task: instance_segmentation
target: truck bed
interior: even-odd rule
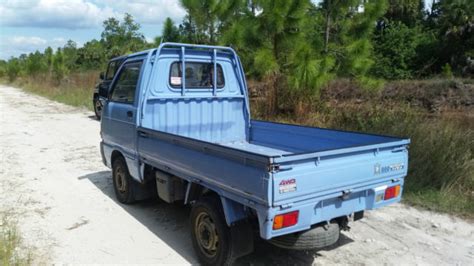
[[[393,145],[408,144],[405,139],[387,136],[352,132],[319,128],[252,120],[249,140],[236,141],[219,144],[227,147],[243,151],[271,157],[287,157],[295,155],[301,155],[324,152],[330,152],[337,153],[336,150],[346,151],[350,149],[354,151],[360,150],[377,145],[381,147],[388,145]]]
[[[303,199],[308,195],[317,196],[323,191],[329,189],[340,191],[355,184],[362,185],[378,180],[384,176],[373,177],[374,163],[392,164],[406,161],[406,156],[395,152],[409,143],[408,139],[384,136],[275,123],[251,120],[249,141],[239,141],[220,143],[215,143],[146,128],[139,128],[139,149],[142,160],[168,172],[172,172],[180,176],[188,176],[190,180],[196,178],[245,197],[267,206],[280,202],[287,202],[296,197]],[[297,193],[269,195],[278,190],[278,183],[280,179],[288,178],[288,176],[303,175],[308,176],[304,182],[308,184]],[[269,180],[269,167],[276,164],[293,171],[286,171],[273,176],[273,181]],[[401,174],[407,170],[405,168],[391,174]],[[319,161],[326,161],[319,167],[315,167]],[[323,172],[318,172],[326,168],[327,163],[331,165]],[[372,156],[376,153],[380,154],[377,158]],[[303,178],[299,178],[299,182],[303,184]],[[267,184],[262,186],[262,182]]]

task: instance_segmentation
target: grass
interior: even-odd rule
[[[336,118],[334,123],[329,126],[360,131],[411,137],[409,171],[405,184],[405,202],[410,204],[424,207],[433,210],[457,214],[468,217],[474,218],[474,127],[473,118],[465,117],[455,119],[441,115],[434,117],[426,114],[419,110],[414,110],[408,106],[402,107],[394,105],[381,105],[377,107],[366,107],[369,111],[358,110],[354,111],[347,107],[339,111],[341,119]]]
[[[16,223],[3,214],[1,219],[0,230],[0,265],[30,265],[32,262],[32,253],[28,249],[24,247]]]
[[[90,110],[93,110],[92,101],[92,94],[99,75],[97,71],[89,71],[85,72],[80,72],[72,74],[68,76],[60,82],[55,81],[49,74],[41,74],[35,77],[21,77],[11,84],[11,85],[19,87],[27,91],[50,99],[59,102],[69,105],[79,107],[84,107]]]
[[[468,218],[474,218],[474,121],[472,116],[461,114],[450,116],[442,114],[433,115],[420,108],[414,108],[400,102],[388,102],[378,103],[374,101],[357,103],[346,102],[323,106],[303,117],[290,114],[270,118],[271,120],[322,127],[407,137],[411,138],[411,144],[409,150],[409,172],[406,179],[403,199],[405,203],[426,208],[432,210],[456,214]]]
[[[309,101],[303,104],[281,97],[286,110],[277,115],[269,116],[265,114],[266,105],[265,96],[260,95],[260,100],[253,99],[251,104],[253,117],[276,121],[338,129],[411,137],[409,171],[406,180],[403,199],[405,203],[437,211],[452,213],[466,217],[474,218],[474,118],[463,110],[465,102],[469,102],[472,97],[469,86],[473,80],[456,81],[450,80],[402,81],[388,83],[384,91],[378,95],[365,96],[348,81],[334,81],[332,86],[324,91],[321,97],[315,101]],[[69,105],[85,107],[92,110],[91,101],[92,92],[99,72],[91,71],[72,74],[60,83],[56,83],[46,76],[20,79],[13,84],[26,90]],[[440,108],[433,109],[433,104],[445,104]],[[441,113],[433,113],[433,110],[441,110]]]

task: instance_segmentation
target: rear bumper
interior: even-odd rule
[[[260,223],[260,234],[262,238],[267,239],[310,229],[312,225],[331,220],[339,217],[348,216],[356,212],[375,209],[389,205],[400,201],[403,189],[404,177],[399,177],[366,187],[363,187],[355,189],[343,199],[341,193],[323,196],[310,200],[288,206],[287,208],[275,207],[268,209],[265,215],[266,217],[265,221]],[[286,213],[293,211],[299,211],[298,221],[295,225],[281,229],[273,230],[273,216]],[[397,197],[387,200],[381,200],[377,195],[383,194],[386,187],[396,186],[400,184],[400,193]],[[262,217],[261,213],[259,216]]]

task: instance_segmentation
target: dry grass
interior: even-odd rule
[[[33,256],[31,250],[23,245],[21,236],[20,235],[15,221],[14,221],[6,214],[2,214],[0,225],[0,264],[5,266],[12,265],[31,265]]]
[[[474,117],[471,111],[458,112],[460,111],[434,114],[421,107],[411,107],[409,104],[397,101],[386,101],[370,100],[363,101],[347,100],[313,106],[312,110],[305,115],[294,113],[289,113],[269,118],[275,121],[346,130],[410,137],[411,141],[410,150],[409,173],[406,179],[404,202],[438,211],[453,213],[466,217],[474,218]],[[254,110],[254,117],[265,117],[258,110],[264,107],[260,106]],[[254,103],[254,107],[259,103]]]
[[[69,75],[59,82],[53,79],[51,75],[45,74],[39,75],[35,77],[21,77],[12,84],[25,90],[48,98],[59,102],[74,106],[85,107],[92,110],[92,93],[96,84],[98,81],[99,71],[88,71],[86,72],[80,72]]]

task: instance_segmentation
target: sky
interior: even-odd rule
[[[111,16],[122,20],[125,12],[130,13],[141,26],[141,31],[149,42],[160,34],[164,20],[168,17],[172,18],[178,25],[186,13],[177,0],[138,0],[134,1],[120,0],[12,0],[0,0],[0,59],[8,59],[13,56],[18,56],[24,53],[29,53],[37,50],[42,51],[49,46],[54,48],[61,47],[69,40],[75,41],[79,47],[89,40],[99,39],[102,31],[102,22]]]

